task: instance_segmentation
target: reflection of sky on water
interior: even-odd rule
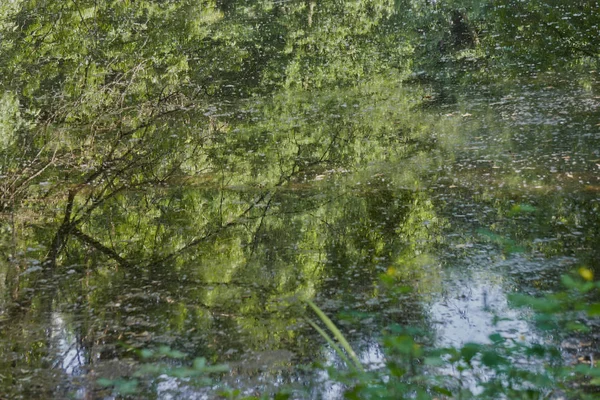
[[[529,342],[536,341],[537,337],[526,322],[520,319],[520,311],[509,308],[506,290],[501,284],[504,279],[500,274],[489,269],[471,272],[471,276],[467,278],[460,276],[460,272],[450,271],[444,285],[444,293],[438,296],[431,306],[431,315],[437,331],[437,344],[444,347],[455,346],[461,346],[468,342],[489,343],[488,336],[496,332],[507,338]],[[501,321],[495,322],[498,317]]]
[[[72,386],[75,391],[71,394],[74,398],[79,399],[89,398],[90,393],[87,385],[83,385],[79,382],[74,382],[77,378],[85,376],[90,366],[88,364],[87,350],[77,342],[75,333],[70,331],[65,320],[68,317],[59,311],[52,311],[51,318],[52,323],[50,333],[50,337],[51,341],[56,348],[56,352],[54,364],[54,368],[62,370],[71,382]],[[113,398],[111,397],[105,399],[108,400]]]
[[[59,365],[68,375],[77,376],[82,375],[82,370],[85,366],[86,358],[80,353],[86,350],[80,349],[78,344],[75,339],[75,335],[70,333],[61,312],[56,311],[52,313],[52,325],[51,338],[55,340],[58,351],[61,356],[59,360]]]
[[[569,271],[577,260],[567,257],[559,257],[548,259],[541,257],[533,257],[522,254],[514,254],[504,257],[491,253],[488,247],[477,248],[473,249],[474,256],[463,258],[462,263],[446,269],[443,273],[444,286],[442,292],[434,297],[431,307],[431,317],[437,332],[437,345],[457,347],[469,342],[490,343],[488,336],[494,333],[500,333],[504,338],[525,343],[539,343],[542,339],[536,332],[535,328],[527,321],[527,310],[511,308],[508,299],[510,292],[533,294],[540,291],[535,286],[540,279],[546,283],[556,283],[560,274]]]

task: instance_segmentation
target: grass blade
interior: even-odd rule
[[[306,300],[307,303],[313,310],[333,334],[336,339],[346,351],[352,360],[353,361],[353,366],[359,371],[364,372],[364,369],[361,363],[356,354],[352,348],[349,343],[333,322],[325,315],[323,311],[319,308],[310,300]],[[327,334],[323,330],[323,333],[319,332],[322,336]],[[352,365],[352,364],[348,363],[348,365]],[[314,322],[312,325],[314,327]],[[326,338],[327,341],[328,334]]]
[[[307,321],[327,342],[335,351],[346,365],[351,367],[355,367],[350,361],[342,350],[325,331],[321,328],[314,322],[309,319]]]

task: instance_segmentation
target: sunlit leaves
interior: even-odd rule
[[[351,85],[369,80],[374,75],[389,71],[405,73],[412,50],[406,41],[404,32],[395,28],[395,24],[397,20],[392,1],[357,1],[340,3],[332,2],[324,2],[290,4],[286,24],[290,27],[285,52],[290,55],[290,62],[286,68],[286,85],[304,88],[323,87],[331,85]]]
[[[0,98],[0,152],[4,152],[13,144],[17,137],[17,132],[22,122],[19,107],[18,99],[12,93],[4,92]]]

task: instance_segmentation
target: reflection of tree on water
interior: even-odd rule
[[[136,347],[165,342],[183,348],[191,354],[214,355],[228,353],[239,355],[250,349],[277,348],[282,345],[302,358],[308,349],[295,348],[296,336],[305,332],[307,327],[290,333],[289,328],[295,324],[298,306],[282,307],[281,298],[300,296],[320,281],[322,272],[326,268],[317,260],[327,258],[317,243],[307,238],[314,237],[314,233],[303,229],[313,219],[286,213],[272,215],[262,225],[259,243],[253,246],[256,235],[246,227],[234,228],[197,248],[171,260],[173,264],[151,264],[143,267],[120,265],[117,270],[102,265],[102,257],[67,276],[58,273],[65,282],[56,293],[41,300],[39,291],[34,298],[45,302],[47,309],[30,308],[29,313],[51,317],[54,307],[67,308],[75,330],[70,333],[82,338],[81,349],[89,360],[89,368],[108,362],[116,355],[127,358],[128,352],[114,345],[118,341]],[[63,262],[75,266],[89,257],[90,244],[87,250],[77,242],[71,242],[67,247]],[[91,293],[79,293],[72,291],[82,279],[88,281],[85,286]],[[177,224],[171,221],[169,228],[175,228]],[[371,274],[372,283],[376,281],[376,275]],[[298,207],[296,198],[292,206]],[[290,227],[290,219],[296,219]]]
[[[323,276],[339,277],[340,294],[349,280],[326,261],[341,257],[349,265],[362,265],[361,281],[367,283],[359,290],[370,299],[381,270],[373,263],[387,264],[384,254],[395,250],[380,248],[385,241],[392,243],[403,218],[399,212],[412,197],[409,192],[398,198],[384,187],[360,197],[341,195],[336,187],[323,186],[321,191],[292,189],[224,190],[196,188],[125,190],[92,205],[93,209],[77,206],[73,195],[58,209],[75,210],[80,214],[57,220],[60,233],[65,220],[79,222],[69,227],[72,237],[63,239],[61,251],[55,250],[54,264],[45,264],[42,271],[34,271],[18,284],[37,289],[25,292],[30,302],[42,301],[47,308],[28,307],[27,314],[51,317],[57,308],[68,310],[69,320],[82,353],[82,369],[103,370],[103,365],[115,357],[129,357],[130,351],[115,345],[120,342],[137,348],[159,342],[181,346],[191,354],[211,355],[220,359],[229,351],[236,356],[249,349],[276,349],[282,346],[301,357],[311,354],[301,336],[312,336],[307,327],[297,326],[298,304],[282,305],[281,299],[309,296],[323,283]],[[56,234],[47,228],[38,232],[31,242],[56,243]],[[369,216],[376,218],[377,212],[381,214],[376,223],[378,232],[370,242],[362,242],[361,236],[375,228]],[[57,281],[57,286],[51,285],[52,293],[41,293],[39,280],[48,282]],[[341,239],[350,241],[346,250],[330,247]],[[369,255],[371,246],[379,248],[380,253]],[[47,354],[56,351],[49,345]]]
[[[374,314],[377,324],[426,320],[420,296],[441,286],[439,249],[448,226],[473,242],[486,240],[508,258],[515,248],[535,249],[548,256],[583,249],[594,264],[597,237],[596,207],[588,196],[556,196],[544,203],[545,195],[464,187],[465,197],[454,193],[454,201],[492,209],[469,226],[448,213],[451,202],[422,187],[424,178],[432,179],[433,157],[443,154],[441,165],[450,165],[457,156],[446,151],[463,133],[463,122],[438,117],[435,106],[460,107],[445,91],[421,113],[422,89],[402,87],[411,67],[455,59],[457,69],[423,73],[446,90],[447,81],[467,74],[460,57],[476,57],[480,77],[497,70],[520,71],[533,65],[553,65],[566,55],[579,54],[566,64],[570,66],[592,55],[597,22],[592,4],[551,9],[539,2],[517,2],[529,25],[524,25],[508,0],[481,7],[462,7],[460,2],[407,2],[373,2],[351,2],[165,2],[96,2],[88,9],[83,2],[15,2],[1,7],[0,106],[1,208],[8,216],[2,246],[12,255],[5,269],[1,350],[7,385],[20,382],[10,393],[52,398],[55,382],[99,377],[112,367],[125,375],[137,349],[163,343],[214,361],[238,361],[244,352],[291,351],[298,362],[314,356],[314,332],[300,320],[305,312],[299,300],[316,297],[331,314],[347,307]],[[357,342],[377,329],[362,326],[372,317],[344,312],[338,318],[360,326]],[[48,371],[71,356],[64,343],[76,350],[79,370]],[[474,173],[451,177],[481,183],[489,169],[478,168]],[[541,231],[561,234],[557,241],[536,241]],[[496,178],[504,185],[527,177],[522,173]],[[438,44],[445,38],[456,45],[440,53]],[[502,142],[495,149],[504,154],[517,148]],[[487,130],[499,120],[494,115],[481,130]],[[441,132],[450,133],[445,142],[432,138]],[[40,387],[26,386],[39,377]],[[524,220],[538,229],[524,228]]]
[[[352,177],[329,169],[367,163],[370,156],[361,151],[348,151],[339,157],[329,156],[330,142],[301,145],[288,130],[265,118],[279,137],[277,144],[288,143],[289,151],[264,164],[250,158],[251,169],[223,167],[224,175],[215,174],[198,183],[181,176],[158,187],[123,189],[96,204],[87,198],[95,191],[109,193],[104,187],[82,189],[81,197],[72,201],[78,223],[56,260],[54,269],[34,270],[15,283],[30,305],[44,300],[45,309],[27,305],[27,315],[44,316],[38,326],[48,323],[54,307],[67,308],[72,333],[94,371],[104,371],[114,357],[129,359],[134,353],[115,344],[120,342],[135,348],[167,343],[192,355],[203,355],[215,361],[236,361],[247,351],[292,350],[296,361],[311,358],[313,345],[307,338],[314,337],[310,329],[297,320],[304,312],[295,300],[319,294],[328,313],[348,307],[375,314],[379,323],[418,321],[424,316],[418,299],[393,289],[405,285],[432,290],[438,284],[438,261],[434,259],[443,225],[438,213],[449,206],[447,202],[429,199],[431,191],[402,188],[409,183],[392,167],[383,166]],[[401,158],[403,149],[396,147],[393,153],[377,147],[376,136],[387,146],[396,126],[351,124],[347,122],[332,126],[336,139],[363,141],[363,133],[371,139],[369,145],[376,157]],[[498,190],[488,204],[497,214],[483,216],[478,225],[496,224],[495,232],[508,230],[513,239],[523,240],[526,232],[510,230],[519,228],[514,192],[508,187],[503,201]],[[37,243],[52,243],[65,218],[60,215],[46,227],[35,231],[21,246],[38,247]],[[312,130],[326,135],[319,118],[294,126],[295,131]],[[454,197],[464,204],[489,201],[476,190],[462,189],[470,198]],[[23,289],[40,288],[39,280],[59,281],[43,300],[42,294]],[[225,166],[246,160],[242,155],[224,153],[216,157]],[[252,154],[266,151],[273,141],[254,145]],[[495,220],[498,214],[507,214],[504,228]],[[279,171],[299,174],[282,181]],[[242,144],[248,137],[241,135],[228,139]],[[356,324],[362,317],[340,316]],[[411,154],[419,153],[419,146],[403,150]],[[288,118],[277,107],[279,122]],[[31,253],[42,259],[47,250]],[[45,345],[47,354],[55,351],[51,345]],[[44,271],[53,271],[54,278],[44,276]],[[408,162],[401,169],[410,176]],[[379,284],[381,274],[389,286]],[[314,180],[318,172],[325,172],[324,177]],[[264,188],[252,181],[268,182]],[[333,101],[334,110],[343,109]],[[549,208],[569,209],[550,204]],[[523,206],[523,216],[531,215]],[[356,335],[359,344],[362,327]],[[252,183],[242,187],[244,179]],[[58,210],[69,208],[62,203]],[[315,149],[316,157],[307,150]]]

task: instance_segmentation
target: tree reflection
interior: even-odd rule
[[[140,361],[139,349],[165,344],[216,363],[279,354],[286,378],[302,375],[290,365],[314,361],[316,340],[301,300],[316,299],[325,310],[345,322],[341,328],[368,354],[381,327],[393,323],[430,325],[427,303],[442,287],[443,263],[475,243],[494,248],[501,258],[521,251],[546,257],[582,252],[590,267],[598,269],[597,170],[571,168],[565,158],[579,151],[588,163],[597,140],[592,137],[593,95],[559,96],[546,86],[566,84],[546,79],[511,93],[503,82],[482,88],[496,101],[478,100],[473,84],[496,79],[494,73],[532,68],[536,74],[558,64],[595,64],[597,24],[594,4],[450,1],[288,1],[22,1],[0,5],[0,154],[1,246],[7,256],[1,263],[0,368],[2,392],[15,397],[66,397],[76,386],[103,395],[92,383],[96,377],[128,377]],[[278,376],[277,368],[256,367],[248,375]],[[554,187],[576,178],[588,183],[557,192]],[[543,109],[522,99],[532,94],[546,99]],[[532,162],[549,154],[553,165]],[[573,126],[584,127],[588,136],[573,133]],[[562,168],[560,177],[543,171]],[[242,373],[244,365],[234,364],[233,373]],[[588,111],[576,113],[584,99]]]

